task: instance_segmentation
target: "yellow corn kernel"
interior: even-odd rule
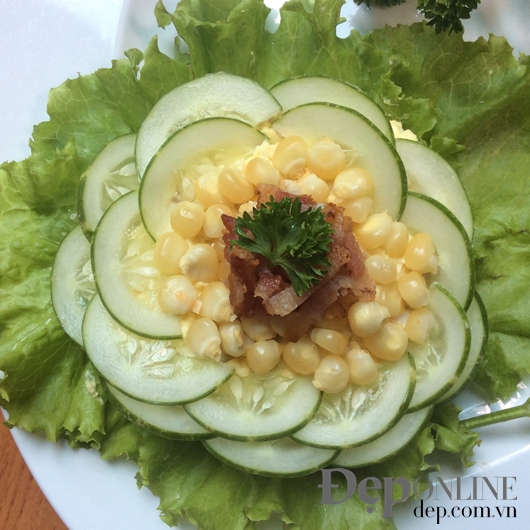
[[[164,274],[179,274],[181,270],[179,263],[180,260],[187,251],[189,247],[188,243],[183,238],[181,235],[175,232],[168,232],[161,235],[155,244],[153,258],[156,267]]]
[[[390,314],[388,309],[376,302],[368,302],[358,301],[349,308],[348,315],[348,319],[352,332],[359,337],[365,337],[377,333],[381,328],[385,319],[389,318]]]
[[[402,275],[397,282],[399,292],[406,303],[412,308],[416,309],[429,304],[430,300],[430,293],[427,287],[424,277],[419,273],[415,271],[411,271]]]
[[[296,342],[290,342],[286,344],[283,350],[282,356],[289,369],[296,373],[306,375],[314,373],[320,363],[320,354],[317,345],[311,341],[308,337],[302,337]]]
[[[315,371],[313,382],[313,385],[318,389],[328,393],[336,393],[340,392],[348,385],[350,377],[349,367],[343,357],[331,354],[322,358],[318,367]]]
[[[345,210],[344,214],[349,217],[356,223],[364,223],[370,214],[372,209],[373,202],[372,198],[368,197],[361,197],[356,199],[348,200],[342,202],[341,205]]]
[[[392,224],[391,231],[389,237],[382,246],[383,249],[390,258],[400,258],[403,256],[409,240],[408,227],[403,223],[397,221]]]
[[[274,340],[265,340],[253,343],[246,351],[246,359],[249,366],[253,372],[260,374],[266,373],[272,370],[278,363],[281,357],[281,351],[278,342]]]
[[[186,277],[181,275],[169,277],[160,288],[158,294],[158,303],[163,312],[179,315],[183,315],[198,308],[197,293],[196,289]]]
[[[226,260],[224,259],[219,262],[219,264],[217,270],[217,278],[221,281],[223,281],[227,279],[231,271],[230,263]]]
[[[343,355],[346,351],[348,342],[345,336],[339,332],[334,330],[321,328],[314,328],[311,332],[310,338],[315,344],[336,355]]]
[[[331,181],[345,168],[345,155],[340,145],[330,139],[323,139],[312,146],[309,151],[307,159],[307,165],[308,169],[317,175],[321,179]]]
[[[230,201],[237,204],[241,204],[250,200],[254,195],[254,185],[248,181],[245,174],[242,170],[233,167],[224,169],[219,175],[218,180],[218,190]]]
[[[219,332],[221,339],[222,350],[229,355],[233,357],[239,357],[245,353],[246,349],[250,346],[251,342],[245,334],[240,321],[236,319],[235,321],[222,323],[219,326]]]
[[[233,368],[236,375],[242,378],[246,377],[252,373],[251,369],[249,367],[245,357],[237,357],[227,361],[227,364]]]
[[[410,340],[418,344],[422,344],[426,342],[436,322],[434,315],[426,306],[418,309],[413,310],[409,315],[404,328]]]
[[[387,308],[390,314],[390,317],[396,317],[402,314],[405,310],[405,304],[398,288],[397,282],[393,282],[389,284],[377,286],[375,301]]]
[[[365,222],[354,229],[354,233],[359,244],[365,249],[369,250],[377,248],[384,244],[390,235],[393,222],[391,218],[386,213],[378,213],[370,215]]]
[[[227,322],[235,318],[232,306],[230,302],[230,290],[221,282],[217,281],[208,284],[203,290],[200,295],[201,307],[199,314],[203,317],[208,318],[218,323]]]
[[[280,316],[274,315],[270,317],[270,324],[272,329],[275,334],[281,336],[279,337],[284,337],[287,332],[289,323],[287,319]]]
[[[305,195],[309,195],[317,202],[322,203],[326,201],[329,195],[329,186],[325,181],[318,177],[314,174],[310,173],[305,176],[298,181],[298,186],[300,193]]]
[[[271,323],[271,319],[269,315],[257,315],[253,317],[242,319],[242,325],[245,332],[249,337],[256,341],[261,341],[271,339],[275,337],[276,333],[273,329]]]
[[[245,174],[248,181],[253,184],[256,185],[261,183],[264,184],[278,185],[280,180],[280,175],[278,170],[271,165],[266,159],[259,157],[255,157],[248,162],[245,169]]]
[[[272,159],[273,166],[284,176],[295,179],[300,177],[306,165],[309,148],[304,139],[298,136],[290,136],[281,140],[274,152]]]
[[[347,200],[356,199],[362,197],[371,197],[373,193],[373,183],[370,174],[364,169],[355,167],[346,169],[340,172],[336,177],[333,184],[333,192],[338,199],[343,200]]]
[[[207,174],[198,177],[194,182],[194,193],[197,200],[206,207],[216,204],[221,203],[232,205],[232,203],[219,191],[218,182],[218,176],[214,174]]]
[[[375,334],[365,338],[363,344],[364,348],[368,350],[371,354],[380,359],[390,361],[396,361],[400,359],[407,349],[408,343],[408,337],[406,332],[399,324],[392,322],[386,322],[379,331]]]
[[[217,276],[218,262],[217,253],[211,245],[200,243],[191,246],[181,259],[179,263],[182,271],[192,282],[211,282],[215,280]]]
[[[214,204],[206,209],[204,216],[203,231],[208,238],[215,239],[221,238],[225,227],[221,217],[224,214],[234,216],[232,209],[226,204]]]
[[[350,373],[350,383],[357,385],[368,385],[372,383],[377,379],[379,374],[378,372],[377,365],[370,353],[363,349],[355,342],[352,347],[346,352],[345,359],[348,365]]]
[[[397,266],[394,260],[378,255],[371,255],[365,261],[365,267],[368,274],[377,284],[388,284],[396,281],[397,277]]]
[[[422,273],[436,273],[437,269],[437,260],[434,251],[434,247],[430,236],[425,233],[419,233],[412,237],[408,243],[404,255],[404,260],[407,267],[412,270]]]
[[[196,202],[186,201],[181,201],[172,207],[170,214],[170,222],[173,230],[185,238],[194,238],[201,230],[204,218],[204,210],[200,204]]]
[[[211,319],[203,318],[199,318],[191,324],[186,335],[186,342],[191,351],[198,357],[203,357],[210,358],[217,361],[221,359],[222,352],[221,347],[221,340],[217,326]]]
[[[225,244],[223,240],[222,239],[218,239],[212,242],[212,247],[213,247],[215,251],[219,261],[221,261],[225,259]]]

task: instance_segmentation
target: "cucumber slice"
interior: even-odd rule
[[[433,198],[411,192],[409,192],[406,206],[401,221],[407,225],[411,233],[426,232],[431,236],[438,260],[439,269],[434,279],[449,290],[461,305],[467,310],[473,298],[475,269],[471,242],[464,227],[448,209]]]
[[[145,429],[158,435],[166,438],[184,440],[190,441],[210,438],[214,436],[199,425],[187,414],[182,406],[155,405],[138,401],[129,397],[107,383],[103,382],[109,401],[125,416],[132,422]]]
[[[355,110],[364,116],[370,121],[393,143],[394,137],[391,126],[382,109],[358,88],[345,82],[323,76],[302,76],[282,81],[270,89],[270,93],[279,101],[284,113],[292,108],[308,103],[318,102],[335,104]]]
[[[435,282],[430,286],[431,300],[429,307],[435,318],[436,322],[425,345],[416,345],[409,341],[409,351],[414,357],[417,370],[417,383],[409,409],[412,413],[435,402],[449,390],[455,384],[463,370],[468,357],[471,341],[471,335],[469,323],[465,312],[462,307],[451,293],[441,285]]]
[[[137,192],[133,191],[119,199],[107,210],[99,224],[93,238],[92,249],[92,266],[98,291],[105,306],[114,319],[124,327],[141,336],[157,339],[172,339],[181,337],[180,317],[163,312],[158,305],[157,298],[159,287],[165,278],[154,265],[152,256],[154,244],[142,225],[138,208],[138,199]]]
[[[287,378],[278,373],[272,372],[262,375],[252,373],[244,378],[235,375],[215,392],[204,399],[185,405],[186,411],[202,426],[222,437],[241,441],[262,441],[279,438],[290,434],[303,426],[309,421],[320,404],[321,392],[314,387],[310,377]]]
[[[280,438],[276,440],[261,442],[248,442],[229,440],[221,438],[216,438],[202,442],[208,451],[220,460],[236,468],[250,473],[267,476],[282,477],[293,477],[307,475],[324,467],[333,460],[337,454],[337,450],[316,448],[301,444],[289,438]]]
[[[293,434],[292,438],[304,444],[316,447],[342,449],[364,444],[382,435],[394,426],[405,413],[413,393],[415,382],[415,373],[414,364],[410,356],[406,355],[396,362],[384,364],[378,381],[370,387],[351,385],[338,394],[325,394],[318,410],[311,420],[305,427]]]
[[[211,360],[192,357],[183,340],[166,341],[145,339],[127,331],[117,323],[106,310],[97,293],[88,306],[83,323],[83,339],[88,357],[103,378],[111,385],[127,395],[139,401],[153,404],[176,405],[200,399],[212,392],[229,378],[233,369],[225,363],[219,363]]]
[[[88,169],[81,178],[78,199],[78,215],[81,226],[86,236],[90,240],[103,214],[113,202],[123,195],[138,188],[139,184],[134,155],[134,149],[136,138],[136,134],[128,134],[114,139],[98,154]]]
[[[464,389],[466,385],[471,379],[475,371],[478,367],[483,356],[487,342],[488,334],[487,315],[485,307],[479,295],[475,292],[474,298],[467,312],[468,319],[471,333],[471,343],[468,358],[465,366],[457,381],[446,394],[441,397],[437,402],[444,403],[455,397],[458,393]]]
[[[161,234],[170,230],[170,206],[181,198],[188,200],[193,199],[193,181],[200,175],[198,166],[209,166],[215,171],[220,171],[219,167],[230,165],[240,158],[247,156],[267,138],[263,134],[244,122],[227,118],[211,118],[195,122],[177,131],[164,145],[153,158],[146,170],[140,186],[140,208],[143,221],[148,232],[155,241]]]
[[[219,72],[196,79],[178,87],[161,98],[154,106],[141,125],[136,142],[136,161],[140,178],[142,178],[150,161],[167,139],[180,129],[193,122],[210,117],[224,117],[237,119],[257,127],[273,119],[281,110],[280,105],[268,91],[252,80],[223,72]]]
[[[407,190],[406,172],[400,158],[392,144],[376,127],[363,116],[354,110],[327,103],[312,103],[293,108],[271,125],[282,136],[298,135],[312,143],[324,137],[334,140],[346,151],[347,165],[361,167],[370,173],[374,185],[373,212],[386,212],[396,220],[400,217],[405,205]]]
[[[406,169],[409,190],[431,197],[438,201],[451,211],[464,227],[471,240],[473,235],[473,219],[470,204],[465,190],[459,177],[453,168],[437,153],[421,143],[406,139],[397,139],[395,145]]]
[[[82,330],[82,323],[86,308],[96,289],[94,282],[90,258],[90,245],[79,225],[68,233],[59,246],[53,265],[51,279],[51,296],[54,310],[59,321],[64,330],[74,341],[83,347]]]
[[[357,447],[343,450],[331,463],[335,466],[350,468],[356,468],[379,463],[395,455],[409,443],[424,427],[432,414],[433,407],[427,407],[416,412],[405,414],[390,430],[378,438],[367,444]]]

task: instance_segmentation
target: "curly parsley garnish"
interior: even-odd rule
[[[238,235],[238,239],[231,240],[231,246],[236,245],[265,257],[271,268],[279,266],[286,272],[296,293],[300,295],[320,282],[330,266],[328,255],[331,242],[332,226],[325,220],[325,214],[320,207],[303,209],[299,197],[292,200],[286,197],[278,202],[271,197],[270,202],[264,203],[253,209],[252,216],[246,211],[242,217],[236,218],[234,231]]]
[[[481,0],[416,0],[417,8],[425,17],[429,26],[433,26],[437,33],[445,31],[459,33],[464,30],[463,25],[461,20],[470,18],[470,14],[481,2]],[[373,6],[386,7],[392,7],[403,3],[407,0],[354,0],[357,5],[365,4],[369,7]]]

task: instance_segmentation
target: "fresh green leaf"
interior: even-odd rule
[[[463,466],[469,467],[474,463],[471,458],[473,455],[473,449],[478,442],[480,437],[479,433],[471,431],[460,423],[458,416],[460,412],[459,408],[452,404],[448,404],[441,407],[436,408],[431,419],[433,423],[431,427],[434,433],[434,441],[436,449],[452,453],[458,455]]]

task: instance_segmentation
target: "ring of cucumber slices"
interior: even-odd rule
[[[54,309],[58,319],[66,333],[79,345],[83,345],[82,330],[82,323],[86,308],[96,290],[93,277],[90,256],[91,247],[84,235],[80,226],[76,226],[63,240],[57,252],[54,262],[51,279],[51,296]]]
[[[92,247],[92,267],[98,291],[105,307],[123,327],[147,338],[166,339],[181,338],[181,326],[179,317],[162,312],[156,300],[150,292],[142,289],[142,280],[149,282],[160,275],[149,256],[153,252],[154,244],[147,235],[141,223],[137,192],[133,191],[117,200],[104,214],[94,235]],[[137,285],[127,279],[127,272],[133,276],[138,276]],[[143,246],[137,242],[144,243],[145,249],[139,250]],[[138,254],[138,259],[129,264]]]
[[[92,299],[87,309],[83,323],[83,341],[88,356],[102,377],[121,392],[139,401],[154,404],[177,405],[200,399],[212,392],[232,374],[232,368],[224,363],[217,363],[211,360],[192,357],[182,340],[165,341],[140,337],[120,326],[107,311],[97,294]]]
[[[404,356],[388,369],[382,368],[381,373],[376,385],[369,387],[350,385],[339,394],[326,394],[320,407],[306,426],[292,435],[293,439],[299,442],[316,447],[341,449],[365,444],[381,436],[398,422],[406,411],[414,393],[416,374],[413,357]]]
[[[83,347],[101,377],[109,401],[128,418],[140,426],[165,437],[201,441],[220,460],[251,473],[281,477],[307,474],[329,464],[353,468],[379,462],[396,455],[429,420],[433,405],[450,399],[467,383],[487,341],[487,320],[483,304],[475,291],[471,240],[473,225],[468,199],[455,171],[440,157],[423,144],[394,138],[391,126],[379,107],[356,88],[326,77],[301,77],[279,83],[269,92],[252,81],[220,72],[191,82],[162,97],[147,117],[137,134],[114,139],[99,155],[83,177],[79,201],[79,225],[65,239],[58,252],[52,274],[52,297],[55,311],[66,332]],[[186,318],[162,312],[157,300],[157,287],[168,278],[153,265],[154,241],[171,228],[169,211],[176,202],[194,199],[194,180],[206,174],[217,172],[242,158],[270,153],[277,137],[299,135],[309,143],[329,137],[344,150],[347,160],[370,172],[374,185],[372,213],[387,215],[406,224],[412,235],[422,231],[432,236],[439,272],[426,276],[434,325],[426,343],[409,345],[401,359],[378,363],[378,379],[367,385],[349,383],[338,393],[322,393],[307,375],[297,375],[281,364],[267,373],[257,374],[238,369],[237,358],[227,363],[194,355],[184,338],[190,325]],[[406,314],[393,321],[403,324]]]
[[[106,391],[107,396],[113,405],[132,422],[145,429],[166,438],[192,441],[197,440],[203,440],[214,437],[214,434],[204,429],[190,417],[182,406],[178,405],[171,406],[146,403],[136,400],[124,394],[117,389],[104,382],[103,385]]]

